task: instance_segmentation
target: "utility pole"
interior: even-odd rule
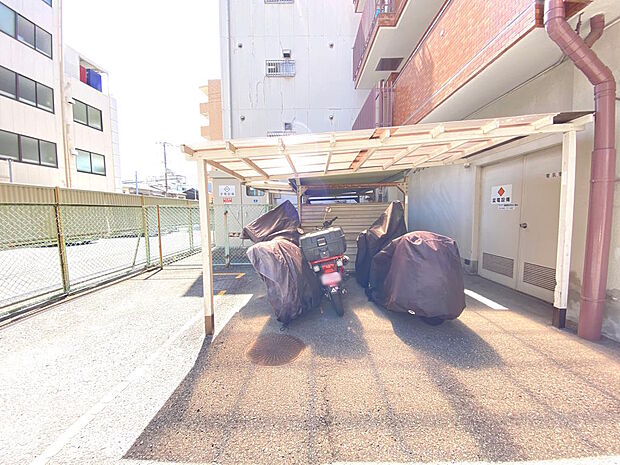
[[[167,152],[166,150],[167,146],[176,146],[176,144],[169,143],[170,142],[163,142],[159,142],[157,143],[163,146],[164,168],[165,196],[166,198],[168,195],[168,182],[167,161]]]

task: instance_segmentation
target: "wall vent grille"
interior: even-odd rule
[[[266,75],[270,77],[293,77],[296,73],[295,60],[286,59],[282,60],[266,60]]]
[[[497,255],[487,253],[483,253],[483,263],[482,265],[483,269],[511,278],[513,278],[514,274],[514,260],[509,258],[504,257]]]
[[[551,291],[555,291],[556,280],[555,273],[555,269],[530,263],[524,261],[523,282]]]

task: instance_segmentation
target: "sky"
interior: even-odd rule
[[[200,126],[206,122],[199,114],[199,103],[207,98],[198,88],[210,79],[220,79],[218,0],[105,0],[63,0],[63,26],[65,43],[109,73],[110,94],[117,99],[118,109],[122,180],[132,180],[137,169],[139,179],[154,175],[163,175],[163,148],[156,143],[163,141],[179,144],[200,141]],[[190,185],[196,185],[196,164],[186,161],[177,148],[168,148],[168,168],[187,176]]]

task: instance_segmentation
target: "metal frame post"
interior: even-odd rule
[[[194,248],[193,230],[192,213],[189,200],[186,200],[187,210],[188,213],[189,241],[190,252],[192,252]]]
[[[576,174],[577,139],[575,130],[563,134],[562,153],[562,167],[558,234],[556,266],[556,284],[554,292],[554,303],[552,325],[561,329],[565,327],[569,287],[570,265],[573,227],[574,205]]]
[[[143,232],[145,240],[146,264],[147,269],[150,265],[150,238],[149,233],[147,213],[146,209],[144,196],[142,194],[141,198],[142,218],[142,222]]]
[[[207,164],[205,160],[197,160],[198,181],[199,195],[200,223],[201,229],[202,251],[203,281],[203,303],[205,322],[205,336],[214,335],[214,310],[213,287],[212,258],[212,253],[210,227],[210,206],[209,197]]]
[[[62,225],[60,201],[60,192],[57,186],[54,191],[55,195],[55,212],[59,257],[61,269],[61,275],[64,293],[67,294],[70,292],[70,280],[68,271],[68,267],[66,251],[66,245]]]
[[[160,269],[163,269],[163,257],[162,242],[161,231],[160,210],[160,206],[158,205],[156,206],[157,214],[157,221],[158,235],[159,251],[160,265]]]
[[[223,213],[224,217],[224,232],[225,236],[224,238],[225,244],[224,242],[225,248],[225,266],[229,268],[230,262],[230,241],[229,234],[228,215],[229,211],[228,211],[227,206]]]

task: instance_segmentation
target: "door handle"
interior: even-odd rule
[[[520,228],[525,229],[527,229],[528,225],[528,224],[524,222],[525,223],[520,223]]]

